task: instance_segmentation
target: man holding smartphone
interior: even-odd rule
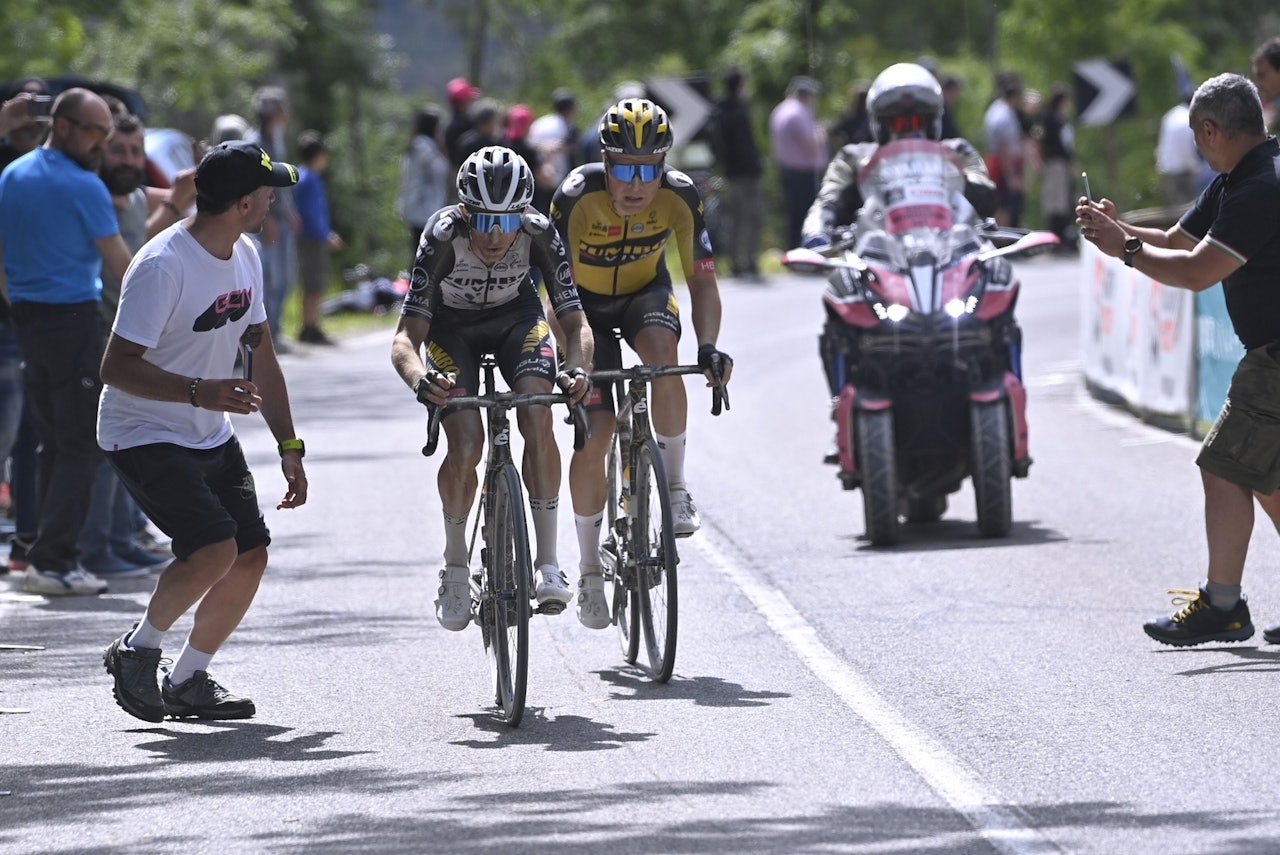
[[[1280,420],[1280,294],[1274,285],[1280,275],[1280,226],[1274,214],[1280,207],[1280,144],[1266,132],[1259,93],[1252,82],[1237,74],[1221,74],[1201,84],[1190,101],[1189,121],[1199,152],[1218,175],[1177,224],[1166,231],[1119,222],[1113,201],[1080,199],[1075,212],[1082,236],[1102,251],[1162,283],[1198,293],[1222,282],[1229,316],[1246,352],[1231,380],[1227,400],[1196,461],[1201,468],[1209,557],[1206,581],[1176,614],[1144,624],[1145,633],[1161,643],[1187,647],[1213,641],[1243,641],[1255,634],[1247,603],[1240,588],[1253,525],[1255,499],[1280,530]],[[1267,642],[1280,644],[1280,625],[1263,632]]]

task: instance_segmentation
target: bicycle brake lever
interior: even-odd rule
[[[438,445],[439,435],[439,429],[443,411],[443,407],[433,404],[427,404],[429,414],[427,442],[422,449],[422,454],[428,457],[433,455]]]
[[[586,407],[581,403],[570,406],[570,415],[568,420],[574,424],[574,441],[573,446],[575,451],[580,451],[584,448],[586,440],[590,438],[591,432]]]

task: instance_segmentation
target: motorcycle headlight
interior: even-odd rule
[[[888,320],[894,322],[899,322],[906,318],[910,313],[910,308],[897,303],[886,305],[882,303],[874,303],[873,309],[880,320]]]
[[[977,298],[971,295],[965,299],[955,298],[946,303],[943,310],[951,317],[957,319],[966,314],[970,314],[976,309],[977,303]]]

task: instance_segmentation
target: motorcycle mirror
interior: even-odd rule
[[[803,248],[796,248],[786,252],[781,259],[782,265],[793,272],[804,275],[817,275],[824,274],[832,268],[831,259],[811,249]]]
[[[786,252],[781,260],[783,266],[795,272],[803,275],[810,274],[824,274],[834,269],[865,270],[865,265],[855,257],[841,258],[834,258],[828,257],[814,250],[805,248],[796,248]]]
[[[977,257],[979,261],[985,261],[1002,256],[1020,254],[1030,254],[1047,249],[1060,243],[1058,236],[1050,232],[1040,231],[1032,231],[1022,236],[1014,242],[1005,246],[982,253]]]

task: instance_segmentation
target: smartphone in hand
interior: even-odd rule
[[[1081,176],[1084,189],[1084,194],[1090,205],[1092,205],[1093,201],[1087,172],[1082,171]]]
[[[35,95],[27,101],[27,111],[28,117],[36,119],[48,118],[51,112],[53,97],[46,95]]]

